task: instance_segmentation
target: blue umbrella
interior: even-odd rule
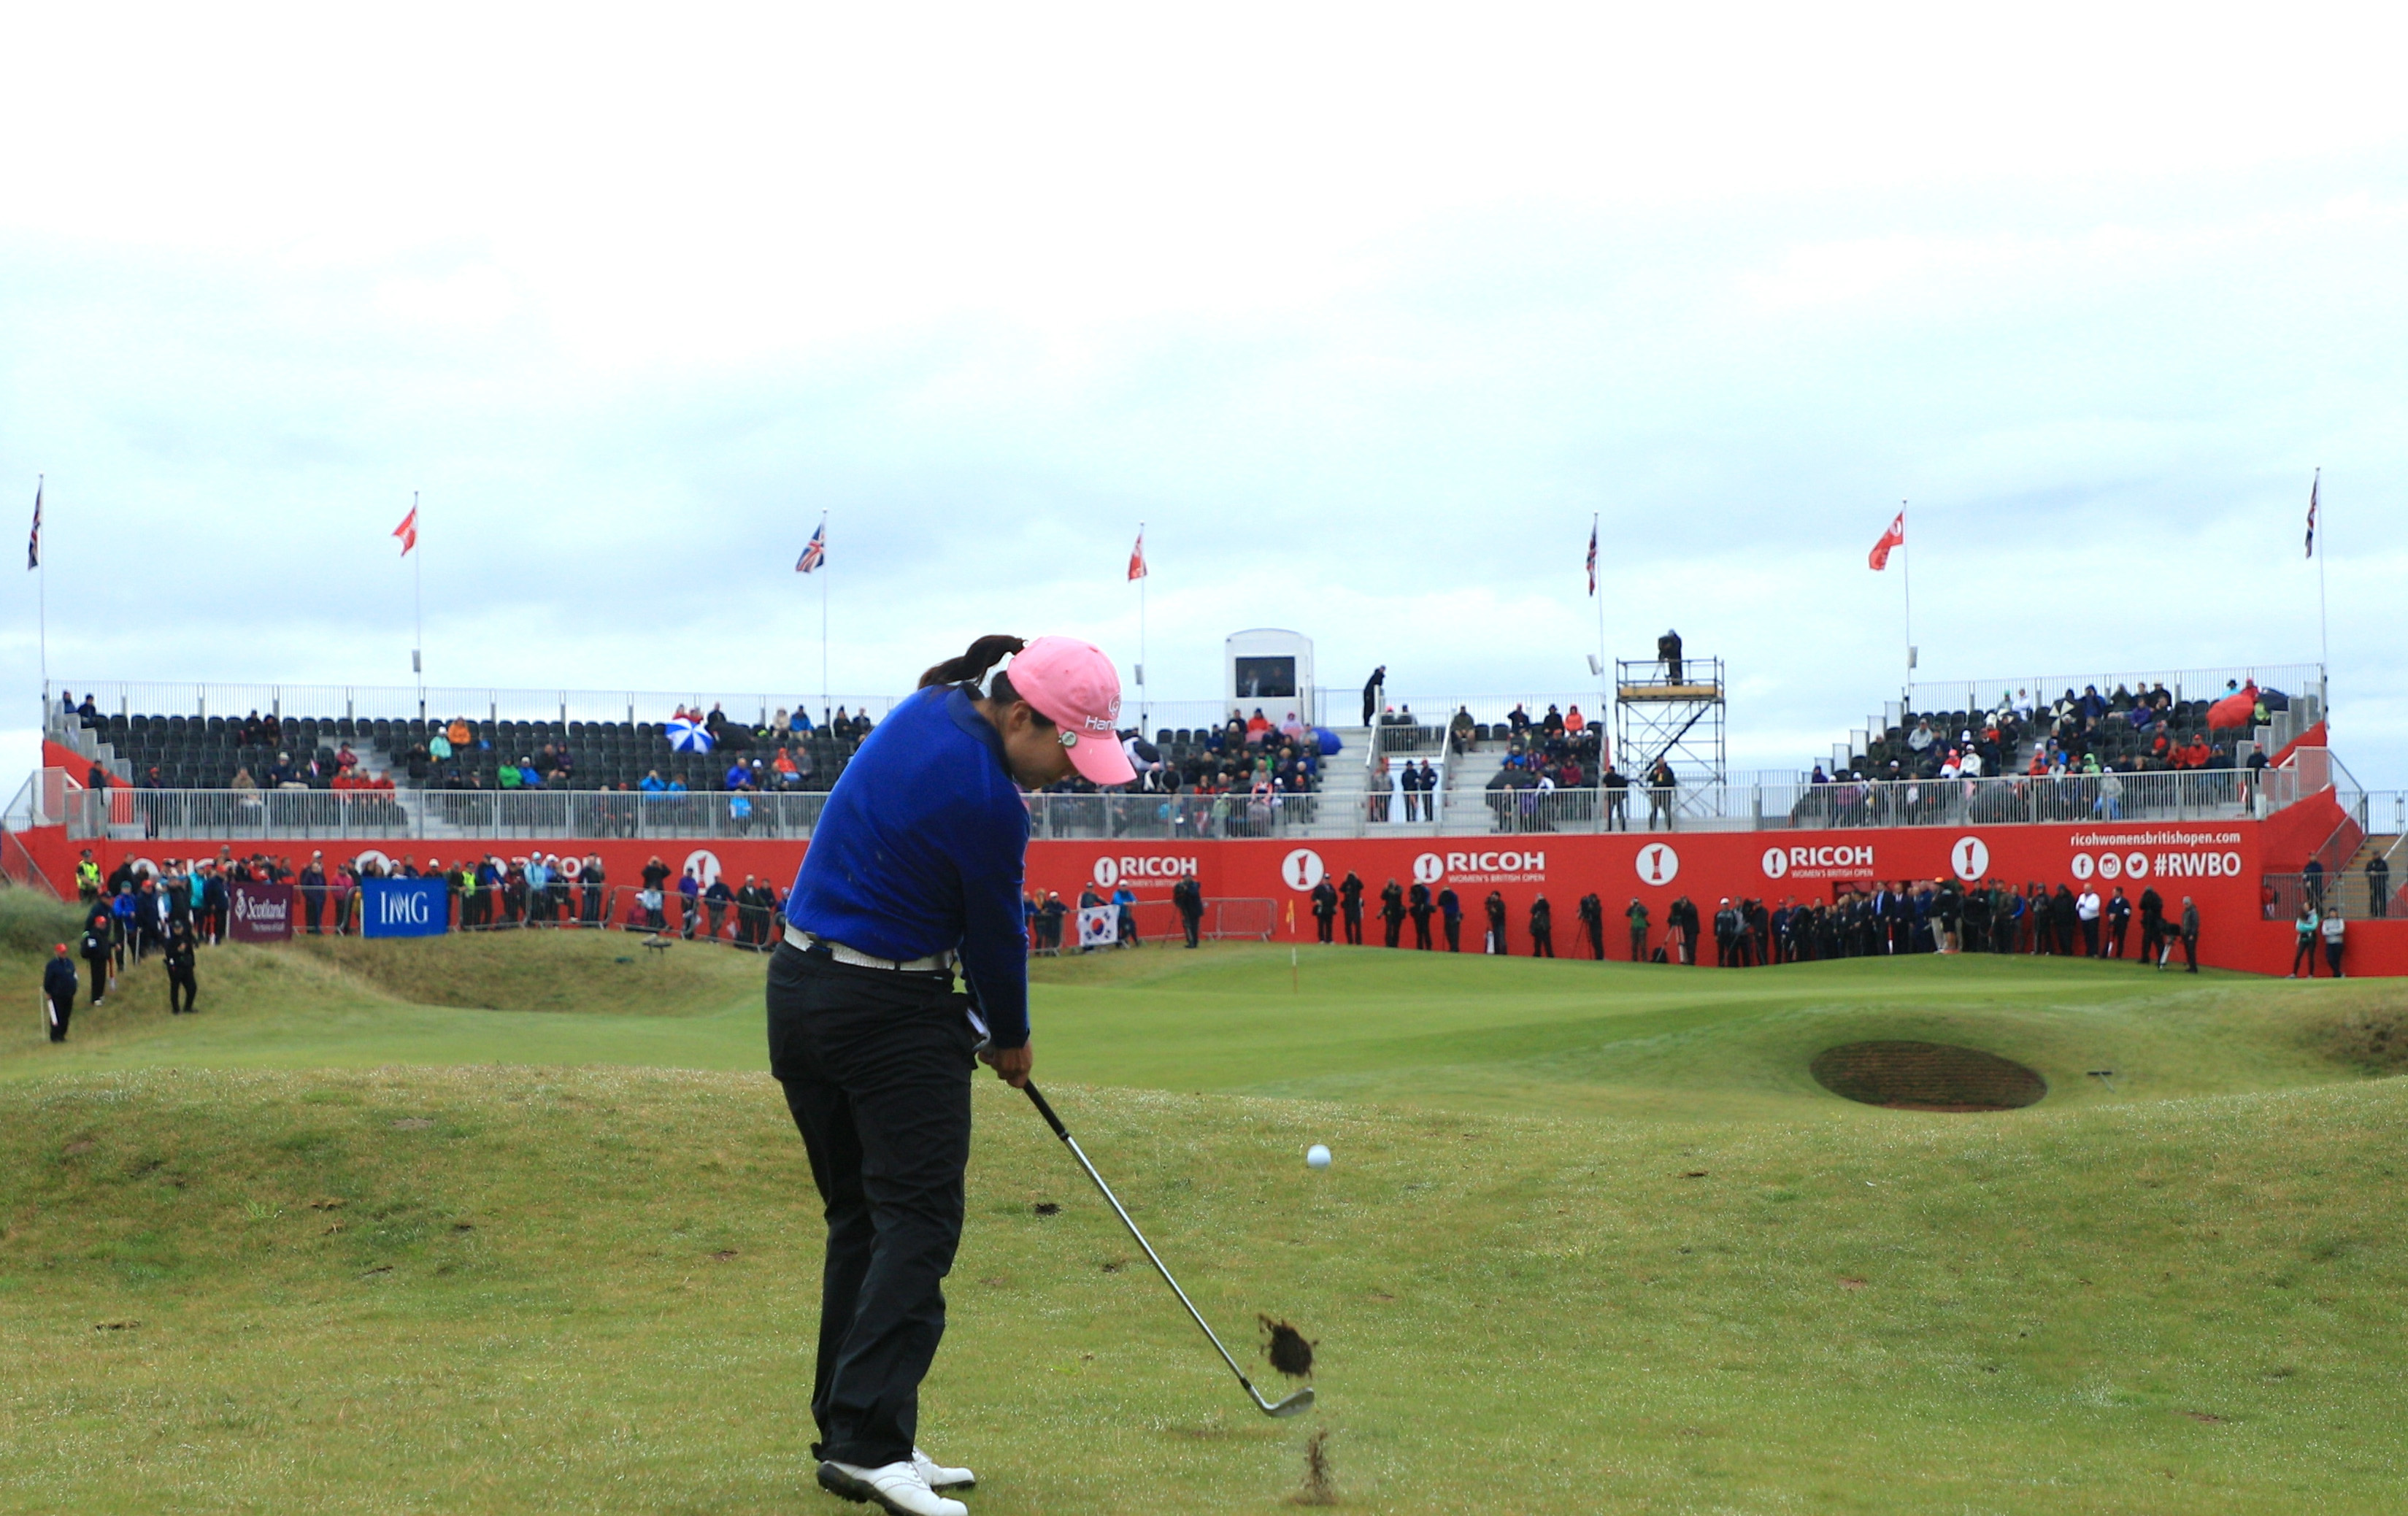
[[[674,751],[708,752],[714,745],[710,733],[699,722],[688,718],[677,718],[666,723],[666,734]]]
[[[1320,753],[1325,756],[1334,755],[1341,751],[1342,743],[1335,732],[1327,727],[1316,726],[1312,729],[1318,743]]]

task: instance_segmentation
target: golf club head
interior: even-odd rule
[[[1264,1402],[1257,1392],[1255,1397],[1259,1406],[1267,1415],[1276,1418],[1284,1418],[1297,1414],[1312,1406],[1316,1397],[1312,1388],[1306,1387],[1275,1403]]]

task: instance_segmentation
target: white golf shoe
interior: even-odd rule
[[[912,1465],[932,1491],[973,1488],[976,1482],[974,1473],[969,1468],[941,1466],[916,1446],[912,1449]]]
[[[869,1469],[825,1460],[818,1466],[818,1481],[828,1492],[857,1503],[874,1504],[896,1516],[968,1516],[968,1508],[959,1502],[935,1493],[913,1462],[897,1462]]]

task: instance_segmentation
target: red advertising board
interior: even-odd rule
[[[1505,901],[1512,943],[1527,949],[1523,928],[1531,900],[1543,892],[1554,907],[1557,950],[1577,951],[1572,910],[1581,894],[1598,893],[1612,926],[1633,897],[1646,903],[1660,939],[1667,906],[1684,894],[1709,915],[1723,896],[1815,902],[1856,883],[1998,878],[2012,886],[2094,883],[2103,894],[2157,888],[2173,917],[2188,895],[2201,912],[2204,965],[2280,975],[2289,963],[2290,923],[2265,921],[2259,902],[2260,872],[2296,869],[2294,836],[2324,837],[2340,813],[2329,801],[2308,801],[2266,822],[2134,822],[1817,831],[1556,835],[1340,839],[1033,841],[1028,851],[1027,883],[1073,898],[1083,886],[1128,884],[1144,901],[1165,900],[1175,879],[1192,872],[1209,898],[1271,900],[1277,938],[1309,942],[1314,934],[1306,894],[1319,877],[1358,873],[1371,897],[1390,880],[1454,887],[1473,920],[1492,889]],[[327,855],[452,863],[490,851],[507,859],[540,851],[569,860],[597,855],[611,884],[635,884],[649,858],[738,884],[748,873],[788,886],[806,849],[801,840],[663,842],[529,838],[473,847],[437,842],[327,848]],[[2408,975],[2408,920],[2351,923],[2353,972]],[[104,871],[121,858],[215,857],[217,841],[91,843]],[[78,844],[52,827],[21,838],[52,880],[71,894]],[[229,839],[237,856],[263,845]],[[309,846],[267,843],[272,853]]]

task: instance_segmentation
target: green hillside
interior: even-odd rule
[[[1024,1100],[982,1079],[970,1218],[923,1440],[981,1471],[974,1512],[1273,1509],[1298,1489],[1306,1437],[1326,1430],[1341,1509],[2384,1511],[2404,1477],[2392,1415],[2408,1363],[2408,1081],[2390,1080],[2408,997],[2373,981],[2299,986],[2105,965],[1934,960],[1737,974],[1388,954],[1257,950],[1128,954],[1040,967],[1038,1066],[1066,1117],[1207,1312],[1238,1340],[1268,1311],[1319,1339],[1321,1408],[1295,1423],[1254,1414]],[[760,1051],[759,961],[683,946],[652,962],[624,938],[537,937],[212,951],[200,1017],[170,1022],[159,986],[136,975],[60,1050],[38,1041],[30,992],[44,928],[0,908],[0,969],[27,985],[24,1023],[0,1041],[0,1509],[27,1510],[833,1511],[804,1454],[817,1260],[816,1198]],[[1968,1042],[2030,1063],[2051,1092],[2028,1109],[1965,1117],[1858,1107],[1816,1088],[1803,1065],[1831,1043],[1885,1037]],[[1313,1140],[1338,1155],[1317,1174],[1300,1161]]]

